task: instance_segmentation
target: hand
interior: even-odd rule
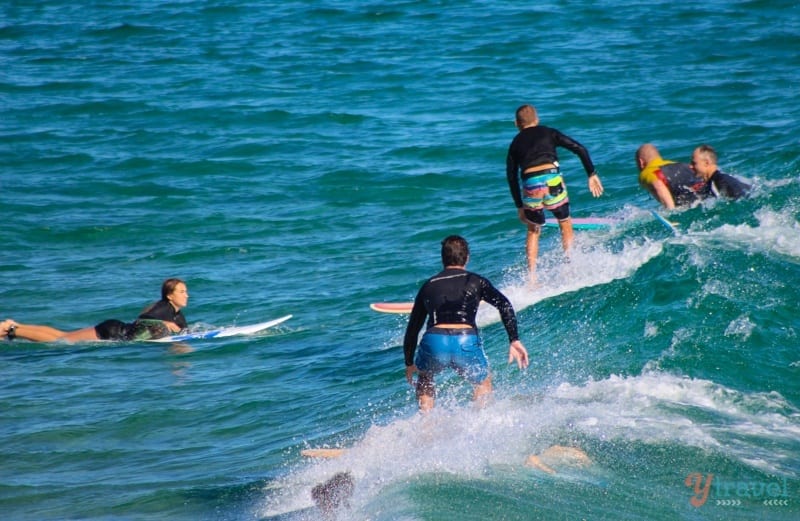
[[[418,371],[416,365],[412,365],[410,366],[406,366],[406,380],[408,381],[409,385],[413,386],[414,385],[413,378],[413,374]]]
[[[600,180],[599,175],[595,174],[588,178],[588,183],[590,191],[594,197],[598,197],[604,193],[604,189]]]
[[[519,369],[524,369],[528,367],[529,363],[528,354],[525,348],[522,343],[518,339],[510,344],[509,351],[509,355],[508,362],[509,364],[516,360]]]
[[[162,321],[165,325],[171,332],[175,332],[176,333],[181,331],[181,328],[175,322],[169,321]]]

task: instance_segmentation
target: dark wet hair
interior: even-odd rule
[[[463,237],[456,235],[452,235],[445,238],[441,243],[442,247],[441,252],[442,262],[444,266],[462,266],[466,265],[469,255],[469,247],[467,241]]]
[[[186,284],[183,280],[176,278],[167,278],[162,284],[161,293],[161,297],[163,300],[167,300],[167,298],[175,289],[178,284]]]
[[[314,487],[311,492],[312,498],[320,509],[325,513],[329,514],[340,507],[348,505],[348,500],[352,496],[354,488],[354,480],[352,476],[349,472],[339,472],[327,481]]]

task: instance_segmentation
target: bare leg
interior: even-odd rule
[[[554,468],[549,465],[565,465],[575,467],[585,467],[591,465],[592,462],[588,455],[581,449],[573,447],[555,445],[550,447],[538,455],[529,455],[525,462],[526,466],[533,467],[548,473],[552,474],[556,472]]]
[[[74,331],[68,332],[59,340],[70,342],[93,341],[100,340],[97,334],[94,326]]]
[[[433,409],[435,404],[435,400],[433,396],[427,396],[421,395],[418,399],[419,406],[420,412],[426,413]]]
[[[575,466],[589,466],[592,462],[588,455],[581,449],[574,447],[554,445],[542,452],[541,456],[547,458],[553,459],[565,464],[569,464]]]
[[[535,279],[535,273],[538,255],[539,243],[539,239],[541,232],[541,226],[539,225],[529,224],[526,239],[526,252],[530,277],[533,282]]]
[[[420,411],[424,413],[428,412],[434,408],[435,402],[435,386],[432,373],[420,372],[417,380],[416,389],[416,393]]]
[[[542,461],[538,455],[529,455],[525,463],[526,466],[532,467],[547,473],[550,474],[554,474],[555,470],[551,467],[547,465]]]
[[[36,342],[53,342],[59,340],[70,342],[74,342],[90,340],[98,340],[95,328],[91,327],[69,332],[62,331],[49,326],[24,324],[17,323],[11,320],[7,320],[0,324],[0,333],[6,335],[10,326],[16,326],[15,332],[15,336],[21,338]]]
[[[572,223],[571,218],[567,218],[567,219],[563,221],[559,221],[559,225],[562,237],[562,245],[563,249],[567,254],[570,250],[573,242],[574,236]]]
[[[487,377],[484,381],[474,386],[473,400],[477,406],[481,408],[485,407],[488,402],[490,396],[492,392],[492,386],[491,377]]]

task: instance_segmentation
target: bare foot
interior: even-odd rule
[[[540,282],[539,282],[535,274],[531,274],[528,279],[526,285],[527,289],[533,291],[541,288],[544,285]]]
[[[0,323],[0,336],[7,336],[9,329],[13,326],[17,326],[16,322],[10,319],[8,319]]]

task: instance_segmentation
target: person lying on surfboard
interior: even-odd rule
[[[187,327],[187,323],[181,309],[187,306],[189,296],[185,282],[176,278],[169,278],[163,282],[161,290],[162,299],[145,308],[134,323],[127,323],[114,319],[106,320],[95,326],[67,332],[59,330],[49,326],[24,324],[9,319],[0,323],[0,334],[10,340],[21,338],[36,342],[52,342],[59,341],[71,343],[85,341],[110,340],[145,340],[168,336]]]
[[[527,226],[526,243],[526,252],[530,277],[534,279],[538,252],[539,239],[542,227],[546,222],[544,210],[549,210],[558,221],[562,237],[562,246],[565,252],[569,252],[574,236],[571,220],[568,194],[559,166],[556,147],[565,148],[579,157],[588,177],[588,187],[594,197],[602,196],[604,189],[586,148],[578,142],[555,129],[540,124],[537,112],[533,106],[526,104],[516,110],[515,124],[519,131],[509,146],[506,162],[506,173],[508,185],[521,222]]]
[[[426,281],[419,290],[412,308],[404,338],[404,351],[407,381],[415,388],[420,410],[428,411],[434,407],[435,394],[434,375],[449,366],[473,385],[473,401],[484,401],[492,391],[488,360],[484,351],[475,320],[479,305],[482,300],[498,309],[510,342],[508,362],[516,361],[520,370],[528,367],[528,353],[518,337],[516,314],[510,301],[485,278],[464,269],[470,257],[467,240],[455,234],[442,240],[441,255],[444,270]],[[427,316],[427,328],[417,349],[417,339]],[[415,372],[419,373],[415,385],[412,377]]]
[[[707,184],[706,190],[709,195],[717,198],[722,197],[730,199],[738,199],[747,196],[751,189],[751,185],[747,184],[732,176],[721,172],[717,164],[718,158],[717,153],[714,148],[707,144],[702,144],[694,149],[690,166]]]
[[[579,448],[570,446],[552,445],[540,453],[527,455],[524,465],[551,474],[557,474],[556,467],[566,466],[573,467],[589,467],[593,462],[586,452]],[[348,473],[339,473],[330,480],[317,486],[312,489],[312,496],[320,508],[333,506],[338,507],[342,502],[342,497],[337,493],[346,492],[348,496],[352,494],[353,486],[352,476]],[[340,448],[323,448],[319,449],[303,449],[300,453],[303,457],[332,459],[344,456],[348,449]]]
[[[327,480],[314,486],[311,491],[311,497],[325,520],[333,520],[338,519],[340,514],[344,517],[342,510],[350,508],[350,501],[355,489],[355,479],[349,471],[340,471]],[[525,466],[550,474],[558,474],[557,468],[563,467],[584,468],[592,465],[592,460],[584,451],[576,447],[553,445],[539,454],[530,454],[525,461]],[[337,458],[345,454],[345,449],[306,449],[300,453],[307,457]]]
[[[674,209],[679,206],[688,206],[709,196],[706,181],[687,164],[663,159],[654,144],[646,143],[637,148],[635,159],[639,172],[639,184],[644,189],[666,209]]]

